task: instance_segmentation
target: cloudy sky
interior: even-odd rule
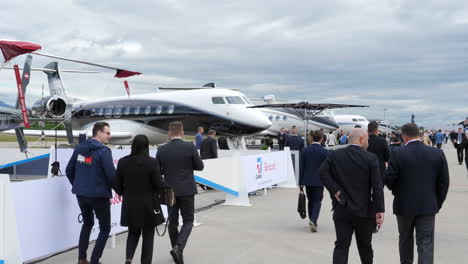
[[[426,127],[445,127],[468,117],[468,1],[458,0],[435,1],[395,0],[369,0],[287,1],[267,0],[245,1],[219,0],[215,1],[161,0],[130,1],[126,0],[65,0],[21,1],[3,2],[0,11],[0,39],[28,41],[42,45],[42,52],[91,61],[142,72],[143,76],[128,78],[133,93],[148,93],[160,86],[199,86],[211,81],[224,88],[238,88],[252,98],[273,94],[278,98],[314,102],[365,104],[371,107],[364,110],[346,110],[338,112],[362,114],[369,118],[386,118],[396,125],[410,121],[411,114],[415,114],[417,123]],[[69,94],[87,98],[126,94],[122,82],[113,78],[113,71],[100,74],[88,75],[70,73],[62,75]],[[0,100],[13,104],[16,94],[13,72],[4,69],[0,71]],[[44,73],[34,72],[27,96],[28,105],[41,96],[41,85],[47,83]],[[35,56],[33,66],[42,67],[52,60]],[[62,69],[97,69],[63,62]],[[21,56],[13,62],[22,65],[25,58]]]

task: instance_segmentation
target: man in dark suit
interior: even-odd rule
[[[418,263],[421,264],[433,263],[435,214],[439,212],[446,197],[449,186],[449,174],[447,162],[443,151],[439,149],[424,145],[419,136],[419,130],[416,124],[410,123],[405,125],[401,128],[405,146],[398,149],[392,154],[386,174],[385,181],[386,186],[391,190],[394,196],[393,211],[397,218],[399,233],[399,243],[400,261],[402,264],[413,263],[414,229],[416,229],[416,243],[418,247]]]
[[[217,142],[215,137],[217,133],[213,130],[209,130],[208,135],[208,137],[204,139],[203,140],[200,147],[200,155],[202,160],[209,159],[214,159],[218,158],[218,154],[217,150],[218,150]],[[210,187],[202,184],[199,184],[202,189],[205,190],[212,190],[214,189]]]
[[[374,153],[378,157],[379,161],[380,174],[381,174],[383,180],[386,168],[385,162],[388,162],[390,157],[388,145],[385,138],[378,136],[378,123],[374,121],[368,124],[368,128],[369,138],[368,140],[369,144],[367,151]]]
[[[215,140],[216,132],[213,130],[209,130],[208,135],[208,137],[204,139],[203,140],[200,147],[200,152],[201,158],[202,160],[209,159],[213,159],[218,158],[217,145],[216,138]]]
[[[305,185],[308,202],[309,227],[312,232],[317,232],[317,223],[320,212],[322,199],[323,199],[323,192],[324,188],[320,180],[320,173],[319,171],[320,167],[327,156],[328,151],[320,145],[322,138],[324,132],[320,131],[311,131],[310,135],[311,139],[311,145],[303,149],[300,156],[300,165],[299,184],[301,191]]]
[[[304,147],[304,139],[300,136],[298,134],[298,130],[296,126],[294,126],[293,125],[291,134],[287,136],[285,143],[285,147],[286,146],[290,148],[290,150],[298,150],[300,153]]]
[[[167,185],[173,187],[175,195],[175,204],[169,210],[169,223],[168,227],[171,244],[173,248],[170,252],[176,264],[183,263],[183,252],[193,226],[194,218],[194,196],[197,192],[193,171],[196,170],[203,170],[204,166],[196,148],[192,143],[184,141],[182,138],[184,134],[182,122],[173,122],[169,124],[169,132],[170,142],[160,147],[157,152],[156,157],[160,165],[162,174]],[[181,212],[183,223],[181,230],[178,230],[179,220],[179,211]]]
[[[286,138],[286,136],[284,128],[281,128],[281,129],[277,136],[278,146],[280,151],[283,150],[284,150],[284,146]]]
[[[332,151],[320,168],[321,181],[330,193],[332,200],[334,213],[333,218],[335,225],[337,239],[335,243],[335,248],[333,254],[333,264],[344,264],[348,262],[349,247],[351,243],[353,232],[355,233],[356,241],[362,263],[366,264],[373,263],[372,233],[376,225],[379,229],[384,221],[384,199],[382,179],[380,172],[377,155],[366,151],[368,144],[368,136],[365,130],[361,128],[354,128],[349,135],[350,146]]]
[[[454,138],[453,141],[454,147],[456,148],[457,152],[457,156],[459,164],[460,165],[462,165],[463,161],[463,151],[464,147],[467,142],[467,140],[466,136],[463,132],[462,128],[459,128],[457,133],[456,133]]]

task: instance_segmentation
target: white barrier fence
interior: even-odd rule
[[[76,200],[76,196],[71,193],[71,185],[66,177],[57,177],[50,179],[36,180],[12,183],[12,193],[17,221],[22,260],[27,261],[77,246],[79,236],[82,224],[82,219],[80,209]],[[111,202],[111,234],[113,234],[125,231],[128,228],[120,226],[121,202],[120,198],[115,195]],[[95,240],[99,232],[99,228],[97,219],[95,219],[95,225],[91,233],[91,240]]]
[[[8,175],[0,175],[0,238],[0,264],[4,261],[8,264],[32,260],[77,246],[82,220],[76,196],[71,193],[71,185],[66,177],[55,177],[47,179],[10,183]],[[201,183],[226,192],[226,205],[235,205],[246,206],[250,205],[248,193],[257,190],[283,183],[284,187],[296,187],[296,182],[292,166],[290,151],[266,152],[241,156],[239,152],[235,152],[229,157],[209,160],[205,160],[205,170],[197,173],[196,180]],[[111,234],[119,233],[128,229],[120,226],[121,204],[120,198],[115,195],[111,200]],[[61,165],[61,171],[64,175],[66,166],[73,152],[71,149],[59,149],[57,153],[57,160]],[[121,157],[129,154],[129,148],[120,150],[112,150],[115,166]],[[99,232],[97,219],[90,240],[95,240]],[[50,163],[55,160],[55,151],[51,150]],[[155,151],[151,151],[151,156],[155,156]]]
[[[297,187],[296,180],[292,164],[291,155],[289,150],[277,152],[264,152],[251,155],[241,156],[239,152],[234,152],[231,156],[223,158],[204,160],[205,168],[202,172],[196,172],[196,180],[201,183],[217,189],[226,192],[226,200],[225,205],[251,206],[247,193],[272,186],[277,184],[281,187]]]
[[[13,264],[18,264],[22,263],[21,255],[20,250],[20,244],[17,231],[17,224],[16,220],[15,212],[11,195],[11,188],[10,182],[9,175],[3,173],[0,177],[0,263]]]

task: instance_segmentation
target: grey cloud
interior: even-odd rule
[[[194,86],[215,80],[218,87],[241,88],[243,92],[252,97],[274,94],[279,98],[345,103],[370,104],[370,109],[352,110],[370,117],[383,117],[383,108],[387,109],[387,116],[395,123],[407,122],[413,112],[426,125],[445,126],[448,119],[463,118],[468,96],[465,91],[468,81],[466,72],[468,60],[466,49],[468,42],[468,4],[461,0],[437,1],[414,1],[397,0],[375,1],[346,1],[342,0],[324,1],[184,1],[180,0],[150,1],[102,1],[77,0],[4,3],[0,11],[3,21],[16,21],[0,24],[0,37],[42,43],[44,52],[101,63],[143,72],[143,76],[129,79],[133,93],[153,92],[156,86]],[[101,75],[83,76],[67,74],[64,78],[70,94],[82,94],[92,88],[94,96],[123,95],[124,91],[120,80],[114,80],[112,71]],[[43,73],[34,73],[28,101],[40,95],[40,85],[46,81]],[[3,70],[0,74],[0,81],[11,85],[11,94],[15,92],[14,79]],[[90,67],[64,63],[62,68],[85,69]],[[34,58],[34,65],[41,67],[47,63],[46,59]],[[7,96],[1,93],[0,100],[14,100],[14,96]]]

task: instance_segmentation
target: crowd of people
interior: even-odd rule
[[[83,223],[79,238],[78,259],[78,264],[98,264],[101,257],[111,229],[111,213],[109,200],[112,196],[112,188],[123,198],[120,225],[128,227],[128,234],[126,246],[126,264],[132,263],[139,239],[142,237],[142,244],[141,263],[148,264],[152,262],[155,227],[166,221],[161,210],[161,203],[164,197],[166,186],[170,186],[173,190],[175,202],[168,205],[168,231],[172,249],[170,253],[176,264],[184,263],[183,252],[189,238],[194,222],[195,201],[194,196],[198,192],[193,172],[195,170],[203,170],[204,164],[195,144],[183,140],[184,132],[182,122],[173,122],[169,124],[168,132],[170,140],[167,144],[160,146],[155,157],[149,157],[149,145],[148,138],[144,135],[136,135],[132,143],[131,153],[118,161],[116,170],[114,166],[111,150],[106,146],[111,136],[111,132],[109,124],[105,122],[97,122],[93,128],[93,137],[77,145],[67,166],[66,171],[67,176],[72,186],[72,193],[76,195],[83,218]],[[214,132],[210,131],[210,136],[199,143],[203,158],[211,158],[217,155],[217,150],[213,148]],[[91,231],[94,224],[94,214],[99,222],[99,234],[90,258],[88,258],[87,253]],[[182,217],[182,226],[179,231],[179,213]]]
[[[442,207],[448,191],[449,175],[447,162],[441,146],[450,139],[456,149],[460,166],[463,161],[463,149],[468,170],[468,139],[460,128],[458,132],[426,131],[421,133],[416,125],[411,123],[403,126],[400,133],[394,131],[388,142],[379,132],[378,123],[370,122],[367,130],[357,127],[348,134],[343,132],[326,134],[323,130],[310,131],[307,145],[295,126],[290,133],[284,128],[278,136],[279,150],[286,148],[300,151],[299,188],[306,191],[308,202],[309,227],[312,232],[319,231],[319,218],[324,189],[328,190],[332,199],[333,219],[336,231],[336,239],[332,263],[347,263],[350,244],[354,233],[362,263],[373,263],[372,237],[385,222],[384,186],[391,190],[394,197],[393,210],[398,222],[400,263],[413,263],[414,232],[415,230],[419,263],[433,263],[435,216]],[[218,157],[215,131],[209,130],[207,138],[203,137],[204,129],[200,127],[194,143],[183,140],[184,131],[182,122],[171,122],[168,128],[169,142],[159,147],[155,157],[150,157],[148,138],[144,135],[136,135],[133,141],[130,154],[119,160],[115,170],[111,150],[106,146],[111,136],[110,125],[104,122],[97,122],[93,128],[93,137],[77,145],[66,169],[66,174],[71,184],[83,217],[83,223],[79,239],[78,264],[98,264],[110,232],[110,200],[113,188],[123,199],[120,225],[128,227],[125,264],[132,263],[138,242],[142,236],[141,263],[152,263],[155,228],[166,221],[161,209],[165,192],[169,186],[173,189],[175,202],[168,205],[168,231],[172,249],[170,253],[176,264],[184,263],[183,252],[189,238],[194,220],[195,201],[194,197],[198,192],[193,172],[204,168],[203,160]],[[99,222],[99,234],[90,258],[86,255],[95,217]],[[342,143],[349,145],[332,151],[325,149]],[[179,215],[181,215],[183,224],[179,230]]]
[[[444,152],[440,148],[441,131],[433,133],[436,147],[428,146],[423,142],[424,135],[414,123],[405,124],[401,129],[401,133],[393,133],[389,144],[384,136],[379,135],[378,123],[370,122],[367,131],[361,128],[354,128],[347,136],[349,146],[331,151],[323,148],[323,131],[310,131],[310,145],[301,150],[300,165],[299,189],[306,188],[308,203],[309,227],[312,232],[318,232],[318,223],[324,187],[329,191],[332,202],[333,217],[336,233],[336,239],[333,257],[333,264],[348,263],[348,255],[353,233],[356,239],[357,246],[362,263],[373,263],[372,235],[383,225],[385,217],[384,186],[391,190],[393,197],[393,211],[398,222],[400,263],[413,263],[414,234],[416,231],[416,241],[418,256],[418,263],[434,263],[434,241],[435,217],[441,208],[447,196],[449,185],[449,172]],[[467,141],[460,129],[458,134],[450,136],[455,144],[464,145]]]

